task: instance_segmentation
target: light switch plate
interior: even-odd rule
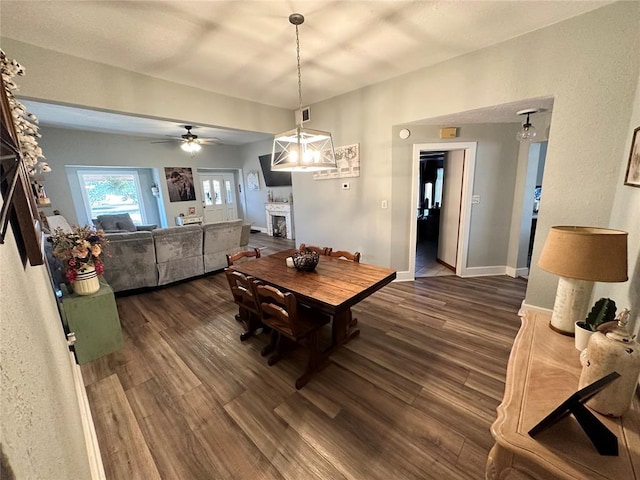
[[[472,199],[471,203],[474,204],[480,204],[480,195],[472,195]]]

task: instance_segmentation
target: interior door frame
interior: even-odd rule
[[[467,265],[471,212],[471,206],[477,149],[477,142],[448,142],[446,143],[422,143],[413,145],[413,152],[411,194],[410,228],[409,243],[409,280],[415,280],[416,247],[417,237],[416,207],[418,199],[418,191],[420,156],[420,151],[440,151],[465,150],[463,173],[460,218],[460,225],[458,239],[458,253],[455,267],[457,275],[461,277],[468,276]]]

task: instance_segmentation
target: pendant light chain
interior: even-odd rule
[[[296,31],[296,40],[297,62],[298,86],[299,113],[300,117],[300,124],[302,124],[302,97],[301,78],[300,55],[300,48],[299,35],[298,24],[295,25]]]
[[[305,128],[303,126],[302,87],[299,31],[299,27],[304,21],[304,15],[297,13],[292,13],[289,17],[289,22],[295,26],[296,40],[296,50],[298,85],[298,120],[294,129],[279,134],[274,137],[271,159],[271,170],[287,172],[312,172],[333,169],[337,168],[332,137],[330,132]]]

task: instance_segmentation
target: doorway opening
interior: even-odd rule
[[[444,151],[420,151],[420,161],[418,191],[416,256],[415,277],[421,277],[455,275],[455,267],[444,263],[438,256],[438,251],[440,232],[440,215],[443,202],[443,188],[448,152]]]
[[[531,263],[534,243],[536,232],[538,214],[543,191],[542,186],[548,141],[536,143],[530,143],[527,159],[527,164],[521,222],[520,228],[521,234],[520,247],[517,260],[516,270],[513,276],[519,276],[528,277]]]
[[[414,151],[411,212],[409,264],[410,277],[434,275],[434,268],[442,274],[454,274],[465,277],[467,258],[471,197],[476,155],[477,142],[453,142],[449,143],[415,144]]]

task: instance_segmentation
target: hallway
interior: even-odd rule
[[[415,277],[452,276],[456,273],[437,261],[437,240],[424,240],[418,240],[416,247],[416,256]]]

